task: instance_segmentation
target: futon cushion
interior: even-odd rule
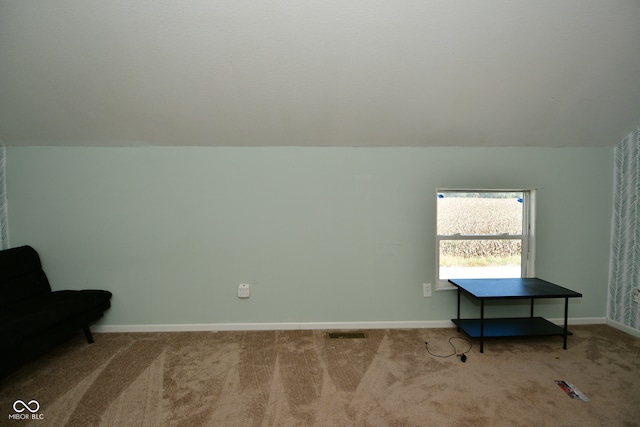
[[[51,290],[48,280],[42,268],[40,259],[38,254],[31,246],[23,246],[15,248],[3,250],[0,259],[0,308],[11,306],[17,302],[22,301],[35,296],[48,294]]]
[[[78,325],[83,326],[84,323],[101,316],[102,312],[110,307],[111,292],[102,290],[63,290],[37,296],[25,301],[19,302],[9,307],[5,307],[0,310],[0,351],[4,345],[8,347],[17,343],[40,334],[48,327],[54,328],[58,324],[77,319]]]

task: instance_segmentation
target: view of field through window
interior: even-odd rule
[[[440,279],[474,277],[520,277],[521,273],[523,210],[523,193],[439,193],[437,205],[437,233],[439,237],[439,257]]]

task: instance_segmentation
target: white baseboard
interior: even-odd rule
[[[359,322],[327,322],[273,323],[224,323],[202,324],[159,324],[137,325],[96,325],[92,327],[92,331],[98,333],[137,332],[178,332],[201,331],[246,331],[269,330],[343,330],[366,329],[410,329],[433,328],[452,328],[456,326],[449,320],[441,321],[381,321]],[[570,318],[568,321],[569,325],[607,324],[606,318]],[[553,322],[560,325],[564,325],[564,319],[548,319]]]
[[[640,338],[640,330],[636,329],[630,327],[615,321],[608,319],[607,318],[606,324],[612,327],[622,331],[630,335]]]
[[[375,321],[373,322],[312,322],[290,323],[225,323],[203,324],[159,324],[137,325],[96,325],[91,328],[93,332],[100,333],[131,332],[176,332],[199,331],[245,331],[268,330],[342,330],[365,329],[397,329],[420,328],[451,328],[456,326],[450,321]]]

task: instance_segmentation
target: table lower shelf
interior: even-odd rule
[[[483,336],[486,338],[511,337],[550,336],[564,336],[564,328],[557,325],[541,317],[526,317],[524,318],[494,318],[484,319],[484,332]],[[452,322],[458,326],[463,331],[472,338],[481,338],[481,319],[452,319]],[[570,331],[566,335],[573,335]]]

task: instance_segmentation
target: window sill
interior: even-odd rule
[[[442,291],[455,290],[458,288],[455,286],[447,281],[440,281],[436,284],[435,289],[435,291]]]

